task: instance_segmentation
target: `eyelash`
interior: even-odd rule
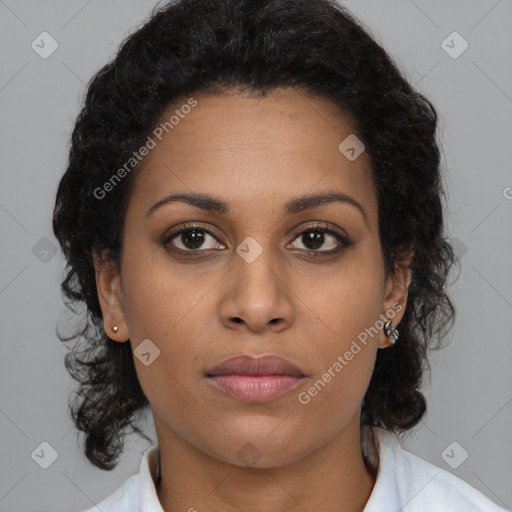
[[[331,235],[338,241],[339,247],[335,249],[327,251],[315,250],[300,250],[313,258],[320,257],[327,257],[335,255],[352,246],[353,242],[347,237],[334,229],[331,224],[324,222],[320,222],[315,224],[307,226],[298,233],[297,233],[293,241],[305,233],[315,231]],[[195,258],[204,256],[204,252],[213,252],[218,249],[193,249],[185,250],[172,246],[171,242],[183,233],[194,230],[200,231],[210,235],[217,240],[219,237],[215,232],[201,225],[195,224],[186,224],[178,230],[174,231],[168,235],[164,236],[161,243],[166,248],[170,247],[172,251],[181,254],[185,254],[189,257]]]

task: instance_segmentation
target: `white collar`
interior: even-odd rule
[[[141,461],[139,475],[139,488],[140,512],[164,512],[158,498],[155,484],[160,477],[160,459],[159,446],[155,444],[146,449]]]

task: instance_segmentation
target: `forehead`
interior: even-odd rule
[[[223,198],[236,206],[257,210],[270,203],[284,204],[290,197],[327,190],[335,190],[348,194],[364,205],[369,215],[376,214],[376,195],[370,175],[370,160],[365,151],[352,162],[338,147],[348,137],[357,136],[356,126],[352,119],[327,100],[305,95],[302,91],[294,89],[277,89],[267,97],[256,98],[234,90],[217,95],[193,95],[196,105],[192,108],[180,108],[188,103],[186,98],[169,106],[160,118],[160,126],[173,117],[172,128],[169,122],[158,138],[151,134],[155,144],[143,161],[143,167],[136,181],[134,200],[149,207],[165,195],[177,192],[190,192],[205,193]]]

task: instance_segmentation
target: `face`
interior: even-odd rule
[[[370,178],[370,161],[366,152],[351,160],[337,147],[357,130],[353,122],[327,101],[304,96],[299,90],[282,89],[261,100],[233,91],[214,96],[194,96],[197,103],[192,109],[182,109],[179,121],[157,138],[136,181],[126,215],[120,276],[109,265],[97,263],[97,285],[107,333],[115,342],[130,342],[137,355],[134,360],[139,381],[152,407],[160,443],[164,438],[179,440],[213,457],[244,466],[243,450],[256,452],[260,467],[273,467],[302,459],[327,444],[356,421],[373,369],[377,350],[389,341],[382,331],[385,315],[397,326],[404,312],[408,275],[385,276],[379,235],[377,194]],[[219,388],[206,374],[211,368],[226,359],[242,354],[255,356],[270,354],[284,358],[300,370],[301,378],[267,376],[266,384],[251,382],[235,380],[223,384],[246,390],[239,397]],[[162,200],[173,194],[200,194],[211,201]],[[297,198],[331,194],[331,201],[301,200]],[[265,387],[283,386],[280,393],[265,396]],[[166,120],[187,101],[168,109],[161,119]],[[120,329],[113,335],[112,324]]]

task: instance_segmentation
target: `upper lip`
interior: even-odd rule
[[[224,360],[218,364],[210,368],[205,372],[207,376],[225,375],[229,374],[250,375],[289,375],[303,377],[304,375],[298,367],[289,361],[281,357],[274,355],[251,356],[249,355],[239,355]]]

